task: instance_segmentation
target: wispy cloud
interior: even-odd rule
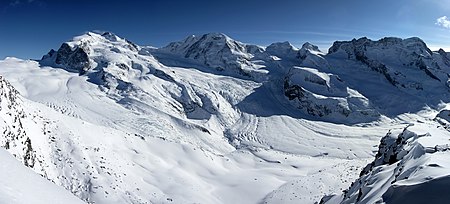
[[[18,0],[16,0],[11,2],[10,1],[9,6],[10,6],[14,7],[19,5],[20,4],[22,3]]]
[[[449,29],[450,29],[450,20],[447,16],[444,16],[440,17],[436,19],[436,23],[435,24],[444,28]]]
[[[10,10],[19,9],[23,8],[24,7],[34,6],[37,8],[45,8],[46,6],[46,5],[43,1],[39,0],[9,0],[8,3],[3,5],[5,7],[1,8],[0,9],[0,14],[4,13]],[[3,0],[0,0],[1,1]]]
[[[9,5],[10,7],[14,7],[22,5],[36,3],[40,3],[39,1],[33,0],[12,0],[14,1],[10,1]]]

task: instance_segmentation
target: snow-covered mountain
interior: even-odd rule
[[[88,32],[62,44],[58,50],[52,50],[39,61],[10,58],[0,61],[0,115],[4,137],[0,138],[0,145],[26,166],[56,184],[63,187],[82,200],[89,203],[310,203],[322,201],[330,203],[351,202],[369,203],[380,200],[390,203],[410,194],[391,194],[413,184],[443,183],[438,179],[450,174],[445,168],[438,171],[429,170],[413,171],[408,168],[420,169],[431,159],[442,159],[429,149],[435,146],[444,157],[448,126],[450,58],[444,50],[433,52],[418,38],[403,39],[387,38],[375,41],[364,38],[334,43],[327,54],[319,50],[317,46],[305,42],[299,50],[288,42],[274,43],[267,47],[246,44],[219,33],[191,36],[162,48],[138,45],[112,33]]]
[[[240,42],[236,41],[225,35],[220,33],[211,33],[200,36],[188,36],[184,41],[170,43],[168,46],[159,49],[159,51],[173,54],[183,58],[191,59],[210,68],[227,73],[243,75],[244,76],[251,77],[253,72],[257,72],[261,67],[251,61],[265,50],[264,49],[255,45],[246,45]]]
[[[275,56],[279,58],[290,59],[295,59],[300,58],[299,54],[299,50],[287,41],[283,42],[279,42],[270,44],[266,49],[266,53],[267,53],[270,55]]]
[[[430,90],[436,88],[433,85],[440,82],[445,84],[448,80],[447,71],[448,73],[448,67],[442,65],[439,61],[444,61],[445,55],[438,61],[436,55],[441,55],[441,53],[433,53],[426,45],[423,41],[418,38],[398,39],[400,38],[384,38],[377,41],[372,41],[366,38],[361,38],[347,42],[335,42],[329,51],[330,54],[339,56],[346,55],[348,59],[359,61],[365,64],[373,70],[383,75],[392,85],[403,88],[421,90],[426,89]],[[422,77],[427,77],[426,81]]]

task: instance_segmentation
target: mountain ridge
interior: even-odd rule
[[[52,50],[39,61],[28,61],[12,58],[0,61],[0,74],[9,80],[23,97],[26,118],[25,127],[33,135],[28,139],[14,133],[0,144],[29,167],[35,158],[33,170],[66,189],[88,203],[184,203],[188,202],[225,203],[236,202],[255,203],[260,202],[279,203],[292,196],[292,203],[305,202],[317,202],[323,197],[347,188],[353,180],[373,179],[357,174],[375,155],[379,140],[391,130],[397,132],[403,130],[406,123],[416,123],[416,133],[429,129],[437,140],[431,142],[442,145],[446,133],[438,128],[445,125],[445,110],[449,101],[448,75],[450,71],[447,54],[443,51],[431,52],[420,39],[384,38],[375,42],[366,38],[337,42],[326,55],[315,46],[307,42],[299,49],[286,42],[273,44],[267,47],[244,44],[219,33],[191,36],[162,48],[137,45],[110,32],[89,32],[62,44],[57,51]],[[3,102],[14,101],[10,98],[2,99],[2,109],[8,110]],[[359,187],[347,194],[358,197]],[[329,200],[338,203],[339,195]],[[9,120],[10,116],[4,115],[2,119]]]

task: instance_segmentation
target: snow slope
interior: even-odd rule
[[[83,202],[62,188],[57,186],[41,177],[25,167],[10,154],[3,149],[0,149],[0,159],[2,163],[0,167],[0,199],[1,203],[18,203],[22,204],[33,203],[37,204],[60,203],[81,204]]]
[[[348,190],[344,191],[344,194],[332,197],[326,197],[327,203],[407,203],[441,203],[449,200],[448,193],[448,180],[450,173],[447,162],[450,156],[448,152],[449,148],[448,140],[450,133],[441,127],[436,128],[434,122],[429,121],[425,123],[410,125],[400,132],[389,132],[381,141],[375,160],[364,168],[361,173],[361,177],[354,182]]]
[[[333,150],[312,138],[304,142],[291,144],[288,140],[274,139],[277,135],[292,139],[299,138],[292,130],[304,130],[306,135],[314,132],[303,125],[311,122],[276,116],[262,119],[246,114],[229,128],[244,126],[234,135],[231,130],[221,134],[214,118],[209,121],[174,118],[158,111],[138,112],[143,109],[131,110],[114,100],[94,84],[86,82],[88,77],[58,69],[40,67],[36,62],[19,60],[10,58],[2,62],[2,74],[18,80],[23,75],[22,81],[11,80],[22,94],[47,106],[41,105],[24,99],[30,108],[27,112],[40,113],[44,131],[40,135],[35,132],[36,137],[33,142],[37,155],[46,155],[51,158],[43,160],[50,165],[44,169],[47,178],[71,191],[87,202],[106,203],[172,202],[176,203],[195,202],[207,203],[214,202],[235,202],[252,203],[259,202],[270,192],[288,181],[313,174],[319,177],[329,174],[328,171],[338,172],[347,165],[333,165],[348,162],[345,158],[349,157],[357,159],[353,153],[345,153],[347,148],[356,148],[362,141],[369,147],[376,142],[377,134],[372,132],[373,141],[355,138],[354,143],[350,144],[346,135],[335,135]],[[315,197],[305,197],[306,200],[313,201],[326,192],[330,193],[329,189],[315,192]],[[254,131],[245,127],[257,129],[260,140],[255,140],[248,136]],[[277,131],[270,126],[275,123],[279,127],[285,127],[286,131]],[[371,153],[370,148],[361,152],[363,158],[369,157]],[[335,188],[344,188],[346,183],[334,182]],[[230,146],[229,135],[236,139]],[[262,125],[252,127],[255,122]],[[193,73],[197,71],[185,70]],[[39,149],[50,149],[45,151]]]
[[[15,89],[8,85],[3,90],[1,117],[5,122],[3,129],[12,133],[1,140],[1,145],[28,167],[89,203],[317,203],[323,196],[341,192],[359,177],[359,172],[376,155],[378,142],[388,131],[397,132],[403,130],[406,124],[424,122],[431,128],[440,124],[434,116],[448,103],[448,89],[444,73],[450,73],[445,52],[432,52],[418,39],[392,39],[376,41],[365,39],[335,43],[329,54],[324,54],[314,45],[305,43],[300,50],[287,43],[277,43],[265,48],[238,42],[222,34],[207,34],[197,37],[193,36],[159,49],[147,46],[140,46],[108,32],[102,33],[89,32],[65,43],[56,51],[51,51],[39,61],[8,58],[0,62],[0,73]],[[420,82],[423,89],[406,86],[425,77],[430,80]],[[389,80],[388,74],[398,73],[397,84]],[[444,132],[439,130],[435,134],[440,138]]]

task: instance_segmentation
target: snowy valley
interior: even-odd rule
[[[349,203],[398,203],[406,200],[410,203],[437,202],[449,200],[448,192],[450,136],[450,54],[442,50],[432,52],[420,38],[403,39],[388,37],[376,41],[364,38],[335,42],[327,53],[307,42],[299,49],[287,42],[274,43],[266,47],[242,43],[220,33],[191,36],[161,48],[139,45],[109,32],[88,32],[64,43],[56,50],[51,50],[39,60],[26,60],[10,57],[0,61],[0,120],[2,132],[0,158],[17,171],[17,178],[23,173],[40,180],[37,185],[48,186],[50,192],[75,203]],[[1,179],[0,199],[20,203],[29,202],[15,199],[28,196],[29,185]],[[17,166],[6,151],[23,164]],[[12,188],[21,188],[27,195],[16,193]],[[32,175],[27,167],[43,177]],[[8,173],[9,169],[2,169],[1,175]]]

